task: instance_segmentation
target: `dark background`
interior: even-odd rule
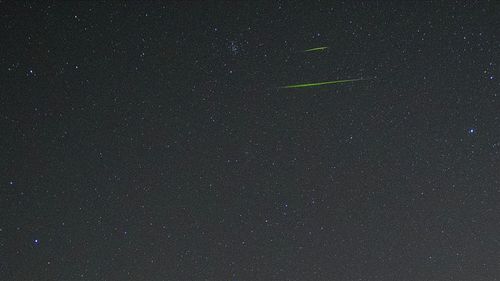
[[[495,1],[339,2],[328,1],[168,2],[49,2],[1,1],[0,78],[0,280],[469,280],[500,280],[500,37],[500,5]],[[278,89],[283,85],[355,78],[368,80],[305,89]],[[327,45],[327,51],[306,53],[302,50]]]

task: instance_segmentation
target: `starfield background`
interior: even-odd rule
[[[0,1],[0,280],[134,280],[214,280],[247,281],[408,280],[500,280],[500,7],[497,1],[212,1],[194,2],[140,1],[134,2]],[[362,78],[353,82],[294,89],[279,88],[288,85]],[[310,53],[304,50],[327,47]]]

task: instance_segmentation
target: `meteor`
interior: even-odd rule
[[[304,50],[303,52],[314,52],[323,51],[329,48],[325,46],[321,47],[318,47]]]
[[[310,87],[314,87],[332,84],[338,84],[351,82],[362,81],[367,79],[360,78],[358,79],[351,79],[341,80],[329,81],[312,83],[298,84],[286,85],[279,88],[283,89],[302,88]]]

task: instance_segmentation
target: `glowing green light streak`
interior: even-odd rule
[[[303,52],[312,52],[323,51],[329,48],[325,46],[323,47],[318,47],[304,50]]]
[[[352,82],[366,80],[364,79],[361,78],[357,79],[353,79],[341,80],[329,81],[313,83],[298,84],[288,85],[280,87],[280,88],[285,89],[302,88],[311,87],[324,86],[322,85],[338,84]]]

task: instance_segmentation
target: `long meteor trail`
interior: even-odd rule
[[[323,51],[329,48],[325,46],[322,47],[318,47],[309,49],[303,50],[303,52],[312,52]]]
[[[366,80],[367,79],[360,78],[358,79],[351,79],[341,80],[329,81],[312,83],[298,84],[288,85],[280,87],[280,88],[284,89],[303,88],[310,87],[314,87],[332,84],[338,84],[351,82],[360,81]]]

